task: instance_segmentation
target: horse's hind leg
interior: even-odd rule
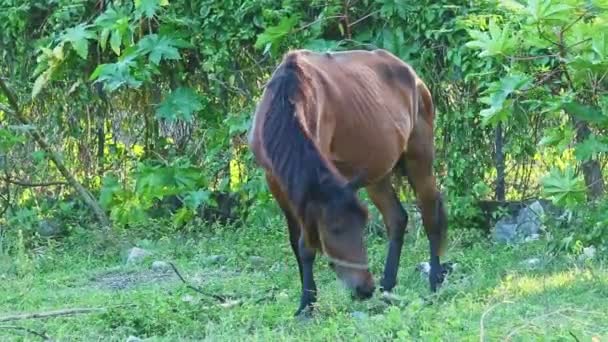
[[[433,160],[434,156],[432,136],[432,129],[421,122],[416,128],[412,135],[405,157],[405,167],[407,176],[416,194],[421,211],[423,224],[430,244],[430,268],[429,279],[431,291],[435,292],[437,288],[443,281],[445,273],[444,267],[440,263],[440,258],[444,253],[447,242],[447,218],[442,197],[436,185],[436,179],[433,173]]]
[[[401,204],[390,181],[390,174],[376,184],[367,187],[367,191],[370,198],[382,215],[389,240],[388,247],[388,251],[385,264],[383,279],[381,281],[381,290],[390,292],[395,287],[402,248],[404,236],[407,227],[408,219],[407,213]]]
[[[303,243],[300,225],[291,210],[289,206],[285,195],[282,191],[279,185],[273,177],[267,174],[266,179],[271,192],[279,205],[285,217],[289,233],[290,244],[298,265],[302,289],[301,301],[300,306],[295,314],[298,315],[308,307],[310,307],[316,300],[316,284],[315,284],[312,271],[315,258],[315,251],[303,246]]]

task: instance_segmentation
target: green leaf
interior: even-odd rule
[[[258,36],[256,41],[254,45],[256,49],[264,48],[271,49],[275,54],[282,40],[295,26],[299,20],[299,16],[295,15],[290,16],[286,16],[281,19],[278,25],[274,26],[267,27],[263,33]]]
[[[77,53],[82,59],[86,59],[88,55],[88,39],[96,38],[94,32],[87,30],[88,26],[84,24],[80,24],[80,25],[67,29],[60,39],[65,42],[69,42]]]
[[[211,193],[207,190],[199,190],[197,191],[192,191],[187,194],[184,199],[184,203],[189,209],[196,210],[201,204],[205,204],[210,202],[210,195]]]
[[[26,138],[22,135],[14,134],[11,130],[4,128],[0,128],[0,152],[3,154],[7,153],[10,149],[19,144],[26,142]]]
[[[116,176],[112,175],[107,175],[109,176],[104,177],[100,191],[99,203],[103,208],[108,209],[111,205],[113,203],[114,195],[121,190],[121,187]]]
[[[159,0],[136,0],[134,1],[137,14],[140,16],[143,14],[146,18],[153,18],[156,13],[161,6],[167,4],[167,1]]]
[[[489,23],[489,32],[483,32],[475,30],[468,30],[469,34],[473,40],[466,43],[465,46],[472,49],[481,50],[478,57],[488,57],[500,55],[508,55],[516,49],[517,42],[517,38],[510,29],[509,24],[505,25],[502,29],[497,25],[495,20],[492,16]]]
[[[530,76],[523,74],[512,74],[504,77],[498,81],[490,84],[488,88],[484,93],[489,95],[480,99],[481,102],[490,105],[490,107],[481,111],[480,113],[482,117],[484,125],[491,124],[495,124],[506,119],[506,117],[510,108],[511,101],[507,100],[509,96],[517,91],[528,88],[532,83],[532,79]]]
[[[528,23],[531,24],[535,24],[539,22],[548,21],[555,24],[562,22],[565,22],[572,18],[573,7],[567,4],[559,3],[562,1],[546,0],[529,0],[528,3],[527,10],[530,15]]]
[[[162,59],[178,60],[181,58],[177,47],[186,47],[190,45],[183,40],[166,36],[160,36],[156,34],[150,34],[141,39],[138,43],[138,52],[140,53],[149,54],[149,59],[153,64],[158,65]]]
[[[589,160],[596,157],[600,153],[604,153],[608,152],[608,141],[604,136],[600,141],[596,135],[592,134],[586,139],[582,142],[577,144],[575,147],[575,155],[576,159],[582,162]]]
[[[90,77],[90,80],[95,80],[104,84],[104,89],[111,92],[124,85],[133,88],[138,88],[142,83],[142,81],[138,80],[131,74],[131,70],[135,65],[134,60],[127,58],[116,63],[104,64],[99,64]]]
[[[111,32],[110,42],[110,46],[112,50],[116,55],[120,55],[121,52],[122,38],[121,34],[119,30],[115,30]]]
[[[541,179],[544,193],[556,204],[560,205],[571,206],[580,203],[584,200],[585,192],[586,188],[583,181],[575,175],[573,170],[571,167],[567,167],[563,172],[555,168],[551,170],[549,174]]]
[[[572,115],[581,120],[591,123],[603,125],[608,125],[608,116],[600,110],[596,108],[573,101],[569,102],[565,102],[562,107],[566,112]]]
[[[175,90],[160,103],[156,111],[157,118],[164,119],[172,121],[177,120],[191,121],[194,113],[203,109],[203,106],[201,98],[193,89],[181,87]]]

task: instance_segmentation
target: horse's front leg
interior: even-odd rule
[[[302,267],[302,291],[300,305],[295,315],[299,315],[304,312],[309,312],[316,301],[317,290],[313,274],[313,267],[316,255],[316,250],[305,246],[304,239],[304,235],[302,234],[299,240],[299,254]]]
[[[391,292],[396,285],[397,277],[404,237],[406,231],[408,220],[407,213],[401,204],[390,181],[390,176],[388,176],[378,183],[370,186],[367,189],[370,198],[381,214],[386,227],[389,240],[388,245],[388,249],[381,286],[381,291]]]

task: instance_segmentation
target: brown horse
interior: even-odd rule
[[[380,49],[372,51],[361,50],[331,53],[320,53],[304,50],[291,51],[285,55],[282,62],[274,72],[258,105],[249,135],[249,143],[256,160],[264,168],[268,186],[283,212],[288,225],[291,245],[298,262],[302,286],[302,296],[297,315],[316,301],[316,288],[312,270],[317,249],[325,254],[338,277],[362,300],[371,297],[375,289],[374,280],[370,273],[363,237],[368,213],[355,194],[360,187],[365,187],[372,201],[381,213],[388,233],[389,243],[381,289],[389,292],[395,287],[400,258],[408,217],[398,198],[391,182],[391,174],[406,175],[416,194],[422,213],[423,222],[430,244],[430,286],[433,293],[444,279],[444,268],[439,259],[445,249],[447,233],[447,221],[442,199],[433,174],[434,147],[433,138],[434,107],[430,92],[411,67],[387,51]]]

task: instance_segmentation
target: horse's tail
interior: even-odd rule
[[[432,128],[434,125],[435,109],[431,94],[428,88],[425,83],[421,80],[417,78],[416,84],[419,97],[421,101],[422,107],[420,112],[422,113],[425,120]]]
[[[291,53],[286,56],[281,64],[274,73],[266,88],[267,104],[261,131],[261,146],[264,150],[265,158],[272,172],[295,207],[299,211],[304,211],[303,205],[307,196],[318,187],[318,180],[319,170],[326,170],[327,167],[316,145],[309,136],[297,112],[297,102],[302,99],[305,84],[303,81],[302,72],[295,53]]]

